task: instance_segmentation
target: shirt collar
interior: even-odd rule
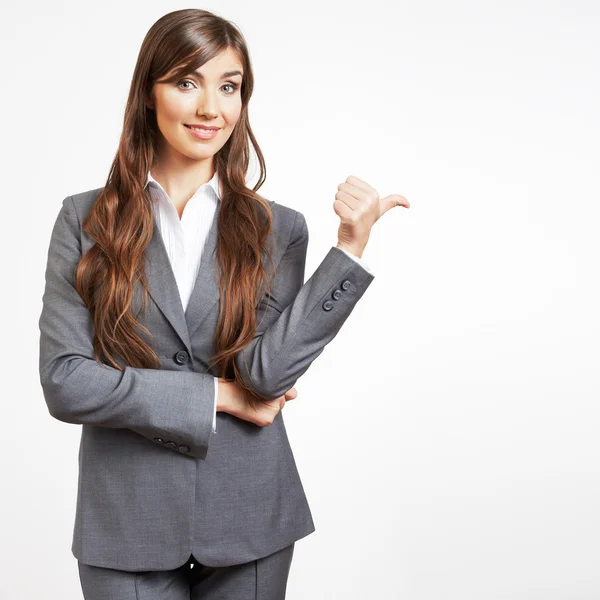
[[[220,188],[218,174],[216,170],[213,176],[206,184],[203,184],[211,187],[219,201],[221,200]],[[166,192],[160,183],[153,178],[150,171],[148,171],[147,180],[145,186],[146,187],[151,183],[156,186],[158,186],[167,196]]]

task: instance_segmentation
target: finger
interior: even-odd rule
[[[335,198],[343,202],[349,206],[353,210],[358,209],[361,203],[361,200],[347,192],[343,190],[338,190],[335,195]]]
[[[346,182],[357,187],[358,188],[370,193],[376,190],[366,182],[355,176],[349,176],[346,180]]]
[[[351,221],[354,211],[347,204],[340,200],[336,199],[333,203],[333,207],[334,211],[337,215],[342,221]]]
[[[363,189],[353,185],[347,183],[343,183],[338,186],[338,190],[341,192],[346,192],[350,197],[354,198],[359,202],[368,202],[370,197],[373,195],[373,191],[369,192]]]

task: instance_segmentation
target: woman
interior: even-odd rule
[[[303,214],[256,193],[264,181],[264,161],[248,122],[248,104],[254,84],[246,42],[233,24],[206,11],[193,9],[172,12],[157,20],[144,39],[132,81],[119,148],[104,187],[65,197],[53,229],[49,249],[40,326],[40,379],[50,414],[61,421],[82,425],[77,506],[72,547],[86,599],[284,598],[295,541],[315,530],[280,412],[296,394],[294,384],[335,336],[374,277],[360,259],[374,222],[391,207],[409,204],[398,194],[380,200],[374,188],[353,176],[339,186],[333,208],[341,220],[337,246],[332,247],[312,277],[304,284],[308,231]],[[253,190],[246,187],[250,140],[258,157],[262,176]]]

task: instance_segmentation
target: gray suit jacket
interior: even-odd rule
[[[184,312],[169,259],[157,226],[146,250],[150,303],[142,321],[154,336],[153,347],[161,359],[161,369],[126,368],[122,371],[97,363],[92,352],[93,328],[91,316],[74,287],[74,270],[79,259],[94,243],[81,227],[101,188],[65,197],[51,233],[42,310],[39,320],[40,338],[39,374],[49,413],[62,422],[82,425],[79,453],[79,476],[72,554],[83,563],[129,571],[173,569],[183,564],[192,553],[199,562],[215,567],[247,562],[273,553],[316,530],[295,463],[281,411],[270,426],[261,427],[222,412],[217,413],[217,434],[212,433],[214,387],[213,372],[208,369],[219,308],[217,280],[220,268],[216,259],[217,220],[216,215],[204,248],[199,273],[188,306]],[[313,275],[304,283],[305,262],[309,235],[303,214],[269,200],[273,213],[273,230],[268,241],[277,269],[270,296],[257,306],[257,331],[253,342],[235,358],[255,392],[265,398],[278,398],[291,388],[340,329],[375,276],[333,245]],[[139,308],[142,294],[139,288],[134,293],[134,306]]]

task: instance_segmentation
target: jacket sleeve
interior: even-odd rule
[[[260,396],[266,399],[273,399],[281,396],[290,389],[335,336],[375,277],[363,265],[336,246],[332,246],[312,276],[304,283],[305,266],[309,236],[306,220],[302,213],[297,212],[289,244],[277,268],[272,282],[270,295],[265,295],[257,310],[257,328],[255,336],[251,343],[236,355],[236,363],[246,383]]]
[[[91,315],[76,290],[74,283],[74,272],[81,255],[80,227],[73,200],[70,196],[64,199],[52,231],[48,253],[41,315],[39,319],[40,338],[39,347],[39,376],[49,414],[62,422],[112,428],[129,428],[155,443],[180,453],[205,459],[212,428],[215,391],[214,375],[185,371],[125,367],[122,371],[97,362],[93,354],[93,324]]]

